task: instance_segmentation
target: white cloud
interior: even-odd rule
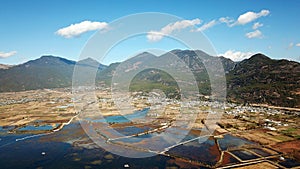
[[[248,23],[252,22],[258,19],[258,18],[266,16],[270,14],[270,11],[264,9],[259,12],[255,13],[256,12],[249,11],[239,16],[237,20],[233,19],[230,17],[221,17],[218,19],[214,19],[207,23],[206,23],[197,29],[192,29],[191,31],[193,32],[204,31],[219,24],[225,23],[228,27],[232,27],[238,25],[244,25]],[[150,41],[157,41],[161,40],[164,36],[170,35],[173,32],[177,30],[178,31],[185,28],[190,27],[201,24],[202,21],[199,19],[196,19],[192,20],[184,20],[169,24],[158,31],[152,30],[147,33],[147,39]],[[249,38],[262,38],[263,36],[262,32],[256,29],[263,26],[263,24],[259,22],[255,22],[252,27],[255,31],[246,33],[245,36]]]
[[[213,20],[203,25],[195,31],[204,31],[218,24],[223,23],[227,24],[227,26],[230,26],[233,22],[234,24],[234,19],[233,19],[229,17],[222,17],[217,20]]]
[[[58,35],[62,36],[66,38],[70,38],[80,36],[80,35],[89,31],[99,30],[108,28],[108,24],[105,22],[98,22],[84,21],[79,23],[73,24],[72,24],[69,26],[62,28],[55,32]]]
[[[12,52],[5,52],[7,53],[3,52],[0,52],[0,58],[7,58],[12,56],[16,54],[18,52],[14,51],[10,51]]]
[[[213,20],[203,25],[199,28],[195,31],[203,31],[216,25],[217,24],[219,23],[215,20]]]
[[[262,38],[263,35],[261,31],[257,30],[256,30],[252,32],[250,32],[245,34],[246,37],[250,39],[253,38]]]
[[[155,42],[161,40],[166,34],[161,33],[163,32],[155,31],[150,31],[146,34],[148,35],[146,36],[149,41]]]
[[[223,54],[218,55],[220,56],[224,56],[222,57],[228,58],[234,61],[240,61],[251,57],[254,54],[251,52],[244,52],[232,50],[229,50],[227,51]]]
[[[253,24],[252,29],[254,29],[254,30],[258,28],[263,26],[263,24],[258,22],[257,22]]]
[[[253,21],[261,17],[269,15],[270,11],[268,10],[262,10],[258,13],[257,13],[250,11],[243,14],[239,16],[237,20],[233,25],[233,26],[236,25],[244,25]]]
[[[158,41],[162,39],[164,37],[162,36],[170,35],[172,32],[181,30],[182,29],[186,29],[184,28],[191,27],[197,25],[201,23],[201,20],[197,18],[197,19],[190,20],[186,20],[178,21],[174,23],[171,23],[160,29],[162,30],[158,31],[149,31],[147,34],[147,39],[150,41]]]
[[[294,46],[300,47],[300,43],[298,43]]]
[[[294,44],[292,41],[288,46],[288,50],[289,49],[293,48]]]
[[[233,19],[229,17],[222,17],[218,19],[220,20],[219,21],[222,23],[226,23],[228,27],[229,26],[233,23],[234,23],[234,19]]]

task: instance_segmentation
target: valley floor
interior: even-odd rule
[[[97,90],[93,99],[86,93],[78,93],[74,96],[68,88],[62,89],[50,89],[5,93],[0,93],[0,149],[5,149],[6,145],[14,146],[13,141],[5,142],[6,138],[16,138],[15,141],[29,140],[39,136],[39,141],[50,142],[61,142],[70,144],[74,147],[89,149],[100,149],[85,133],[88,132],[78,128],[79,122],[83,128],[92,127],[96,132],[98,137],[113,146],[120,146],[131,151],[139,151],[153,153],[167,159],[168,167],[187,168],[193,167],[222,168],[300,168],[300,145],[299,110],[274,107],[254,106],[245,106],[229,103],[223,103],[204,101],[193,101],[186,103],[170,99],[162,98],[156,93],[149,94],[141,93],[133,93],[129,97],[117,96],[111,96],[108,89]],[[104,165],[109,165],[110,158],[107,153],[100,163],[93,161],[91,166]],[[105,129],[107,125],[123,135],[116,135]],[[189,115],[181,105],[188,105],[193,111]],[[182,138],[180,142],[172,142],[172,139],[177,137]],[[131,105],[121,106],[115,103],[123,104],[127,100]],[[209,114],[221,114],[223,118],[219,118]],[[167,133],[168,137],[160,137],[160,133]],[[142,138],[149,138],[146,144]],[[0,156],[6,157],[2,150]],[[203,137],[205,141],[199,142]],[[74,125],[78,127],[67,127]],[[136,142],[127,142],[137,140]],[[160,141],[156,142],[159,137]],[[107,164],[103,161],[107,160]]]

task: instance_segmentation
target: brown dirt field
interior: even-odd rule
[[[271,164],[267,162],[263,162],[261,163],[260,163],[252,165],[246,166],[235,168],[236,169],[254,169],[252,168],[259,169],[277,169],[278,167]]]
[[[220,166],[225,166],[232,163],[231,160],[235,158],[233,157],[229,154],[230,153],[224,152],[223,159],[223,160]]]
[[[175,164],[179,166],[181,168],[200,168],[200,166],[193,162],[188,162],[185,160],[178,158],[174,158],[176,159],[171,159],[166,162],[169,164]]]
[[[46,90],[36,90],[20,92],[15,93],[17,92],[0,93],[0,102],[4,104],[3,106],[0,106],[0,126],[24,126],[36,121],[40,121],[40,125],[49,123],[64,122],[68,121],[75,115],[75,111],[73,106],[69,106],[66,108],[58,108],[62,106],[70,105],[71,101],[70,92],[65,91],[65,89],[61,89],[62,91],[58,89],[54,90]]]
[[[294,139],[292,138],[287,136],[281,135],[277,136],[273,136],[269,134],[268,135],[268,130],[260,129],[256,130],[254,130],[242,132],[236,133],[233,135],[240,137],[248,139],[248,140],[256,142],[263,145],[273,145],[277,144],[281,142],[290,141]]]
[[[300,160],[300,140],[295,140],[293,141],[286,142],[280,143],[279,143],[273,146],[274,149],[287,154],[292,156],[299,160]]]

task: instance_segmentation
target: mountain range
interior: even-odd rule
[[[225,57],[217,57],[211,56],[204,52],[199,50],[173,50],[160,56],[156,56],[147,52],[142,53],[122,63],[113,63],[108,66],[101,64],[94,59],[88,58],[77,62],[54,56],[43,56],[38,59],[14,66],[3,66],[0,70],[0,92],[20,91],[47,88],[71,87],[72,83],[73,71],[76,64],[81,67],[96,70],[96,84],[103,84],[110,85],[113,76],[118,66],[127,64],[128,70],[135,69],[143,64],[151,62],[156,63],[165,63],[169,59],[171,55],[175,55],[182,61],[186,63],[196,79],[200,94],[204,95],[211,95],[210,79],[204,65],[217,66],[216,63],[222,63],[224,71],[218,70],[212,73],[219,75],[225,72],[227,86],[227,100],[231,102],[246,103],[254,103],[265,104],[288,107],[300,107],[300,63],[286,60],[274,60],[262,54],[256,54],[249,58],[239,62],[235,62]],[[132,80],[130,86],[130,90],[134,91],[145,90],[149,91],[153,88],[162,87],[168,97],[177,97],[180,91],[176,82],[170,74],[158,69],[149,68],[137,74]]]

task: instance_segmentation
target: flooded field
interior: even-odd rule
[[[14,140],[23,138],[29,135],[1,135],[0,148],[1,148],[0,155],[0,164],[2,169],[9,168],[19,169],[28,168],[76,168],[80,169],[85,168],[124,168],[124,164],[128,164],[132,168],[165,168],[166,166],[178,168],[180,167],[174,162],[170,162],[171,158],[166,156],[158,155],[150,158],[134,159],[122,157],[107,152],[93,143],[83,132],[79,123],[75,123],[65,127],[63,130],[51,134],[18,141]],[[94,146],[86,146],[91,144]]]
[[[267,157],[272,155],[272,154],[268,152],[261,149],[255,148],[251,148],[253,149],[249,149],[249,150],[254,152],[259,155],[263,157]]]
[[[249,160],[255,159],[256,158],[260,158],[254,154],[250,153],[249,151],[243,150],[234,150],[236,151],[231,151],[231,153],[238,157],[240,159],[244,161]]]
[[[36,168],[36,169],[65,168],[91,169],[96,168],[129,168],[166,168],[210,168],[246,165],[248,160],[259,160],[265,157],[274,157],[270,159],[274,164],[288,168],[296,167],[300,165],[297,161],[286,157],[283,161],[281,155],[276,152],[267,148],[260,147],[258,144],[245,139],[228,134],[216,135],[218,136],[200,133],[206,131],[201,128],[193,128],[192,131],[180,126],[172,127],[168,127],[169,124],[163,121],[153,121],[150,123],[131,123],[129,119],[134,119],[147,118],[148,109],[144,109],[128,115],[122,116],[118,115],[114,116],[110,116],[100,119],[90,119],[89,125],[96,128],[95,131],[111,144],[120,148],[125,146],[129,153],[132,150],[138,153],[144,153],[151,152],[154,156],[143,158],[133,158],[123,157],[109,152],[95,143],[91,139],[85,132],[82,127],[87,124],[74,121],[56,132],[52,130],[60,126],[54,123],[48,124],[39,122],[24,126],[8,126],[0,128],[0,161],[1,169]],[[119,134],[110,133],[111,130],[104,130],[108,126]]]
[[[131,122],[132,119],[135,119],[144,118],[147,114],[149,110],[149,108],[145,108],[147,109],[144,109],[140,111],[135,111],[134,113],[122,116],[123,115],[107,116],[106,117],[99,119],[87,119],[90,120],[92,122],[99,122],[116,123],[124,123]]]
[[[211,138],[203,138],[203,139],[207,140],[202,143],[199,143],[199,140],[196,140],[183,145],[178,146],[172,149],[167,152],[166,153],[172,156],[180,157],[188,159],[199,162],[200,163],[207,164],[213,166],[217,163],[220,158],[221,153],[219,151],[214,139],[210,137]]]
[[[228,166],[234,164],[238,164],[239,162],[239,160],[238,160],[231,155],[227,152],[224,152],[223,159],[223,160],[220,166]]]
[[[237,137],[227,134],[225,134],[223,139],[218,139],[218,142],[220,146],[221,150],[227,150],[228,148],[239,147],[245,145],[249,145],[254,144],[254,143],[245,139]]]
[[[17,130],[22,131],[27,131],[42,130],[50,130],[48,131],[52,130],[58,126],[59,125],[53,125],[55,126],[51,125],[44,125],[38,126],[32,125],[28,125],[23,127],[22,127]]]

